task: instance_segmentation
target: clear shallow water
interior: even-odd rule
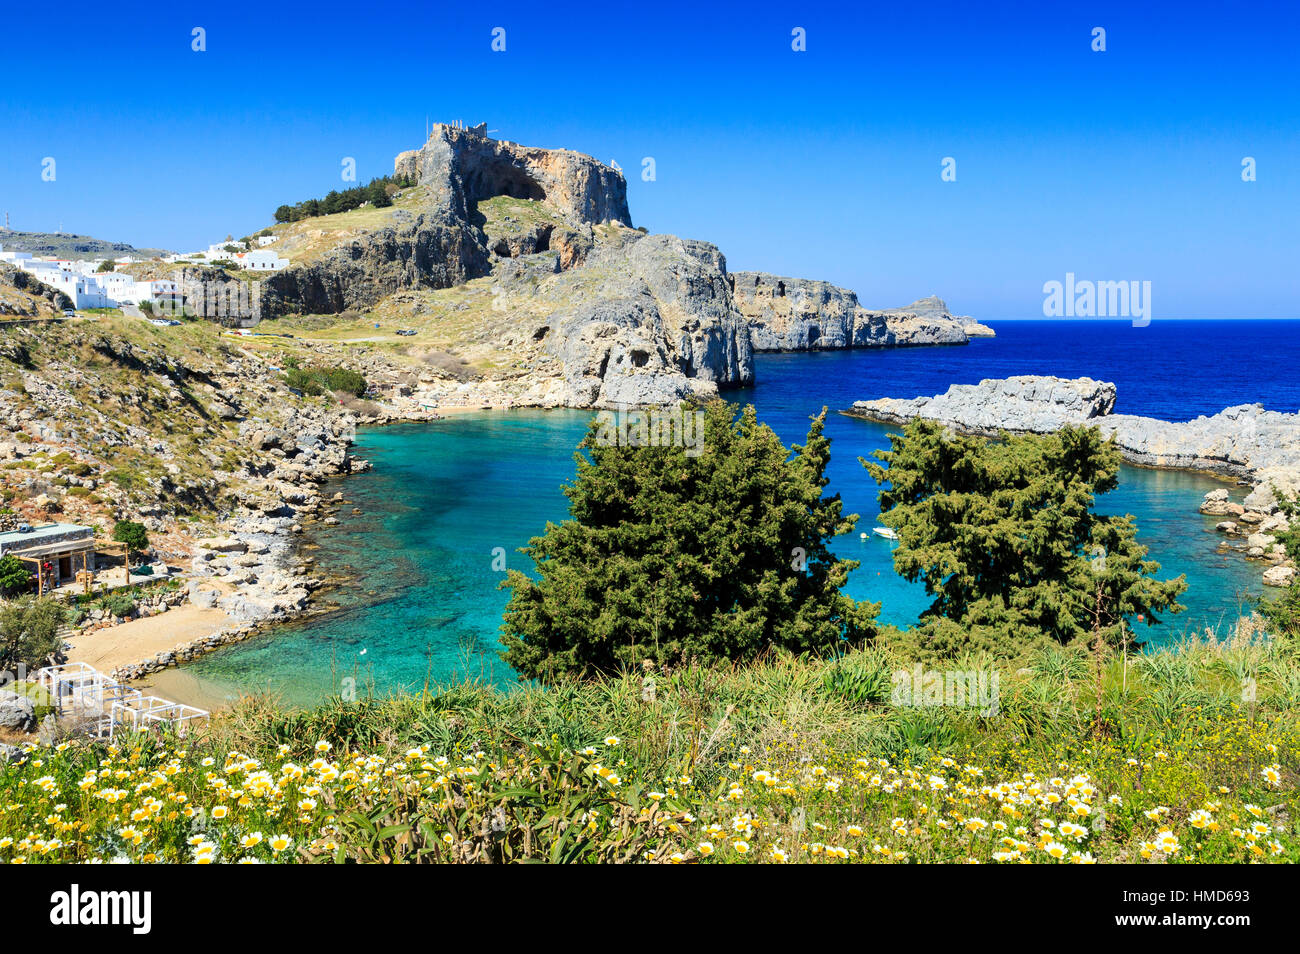
[[[573,452],[590,414],[576,411],[480,412],[431,423],[400,425],[360,432],[354,453],[375,462],[372,472],[331,484],[351,501],[339,511],[340,525],[319,536],[314,554],[321,566],[349,574],[356,580],[333,594],[341,610],[208,655],[190,666],[157,675],[153,684],[187,698],[216,702],[251,690],[272,689],[292,702],[311,703],[353,677],[359,689],[396,690],[471,673],[506,683],[515,677],[496,657],[498,625],[508,594],[496,587],[503,575],[492,568],[494,547],[504,548],[508,566],[530,569],[517,548],[567,511],[559,486],[573,477]],[[758,356],[758,386],[731,393],[732,400],[750,402],[787,443],[804,439],[809,417],[826,404],[834,411],[862,398],[939,393],[951,384],[1021,373],[1085,374],[1117,382],[1122,410],[1178,420],[1255,400],[1282,411],[1300,406],[1300,384],[1289,372],[1300,357],[1300,322],[1268,322],[1157,322],[1145,329],[1109,322],[998,322],[999,338],[957,347]],[[1163,565],[1162,576],[1188,576],[1187,611],[1144,635],[1155,644],[1197,627],[1218,625],[1238,615],[1248,595],[1260,593],[1259,569],[1238,557],[1215,553],[1214,520],[1195,513],[1203,494],[1224,483],[1202,475],[1124,467],[1119,489],[1102,499],[1100,510],[1137,515],[1141,539]],[[906,625],[926,606],[923,591],[893,574],[888,540],[856,535],[875,526],[877,488],[856,459],[887,444],[885,427],[831,413],[826,432],[832,439],[831,490],[842,494],[846,511],[862,514],[856,531],[836,541],[835,551],[863,563],[849,580],[850,595],[883,602],[881,620]],[[1275,376],[1255,366],[1245,378],[1210,373],[1226,344],[1277,361]]]

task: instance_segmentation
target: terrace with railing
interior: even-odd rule
[[[112,738],[119,730],[140,731],[169,728],[183,737],[191,725],[210,716],[208,711],[150,695],[120,683],[82,661],[42,668],[35,673],[37,682],[47,693],[59,716],[79,729],[101,737]]]

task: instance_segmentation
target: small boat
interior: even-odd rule
[[[873,527],[873,533],[878,536],[891,540],[896,541],[899,539],[896,531],[890,528],[884,527]]]

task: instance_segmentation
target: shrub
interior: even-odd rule
[[[33,669],[47,664],[49,657],[58,653],[60,643],[57,633],[64,619],[64,608],[52,598],[38,598],[27,596],[0,608],[0,669],[8,670],[20,665]]]
[[[131,590],[123,590],[104,595],[98,601],[99,607],[111,615],[117,617],[125,617],[135,610],[137,603],[135,595]]]
[[[364,394],[368,386],[364,377],[357,371],[340,367],[314,367],[308,368],[290,367],[285,376],[286,385],[313,396],[318,396],[328,392],[340,392],[358,397]]]
[[[0,559],[0,594],[7,597],[25,590],[31,585],[34,576],[23,561],[12,555],[7,555]]]

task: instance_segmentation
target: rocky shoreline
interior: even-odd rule
[[[1115,384],[1087,378],[1068,379],[1029,375],[985,380],[976,385],[953,385],[945,394],[909,399],[888,398],[857,402],[843,413],[883,423],[901,425],[918,418],[936,421],[963,433],[992,437],[1000,433],[1049,433],[1065,426],[1095,426],[1114,439],[1125,461],[1153,468],[1195,470],[1233,479],[1252,488],[1241,503],[1233,503],[1226,488],[1208,493],[1201,513],[1238,518],[1218,524],[1219,532],[1246,538],[1243,555],[1269,563],[1263,582],[1275,586],[1288,586],[1296,574],[1293,558],[1269,531],[1288,528],[1288,517],[1280,509],[1277,490],[1292,496],[1300,490],[1300,415],[1268,411],[1260,405],[1243,405],[1181,423],[1139,416],[1113,414],[1117,395]]]

